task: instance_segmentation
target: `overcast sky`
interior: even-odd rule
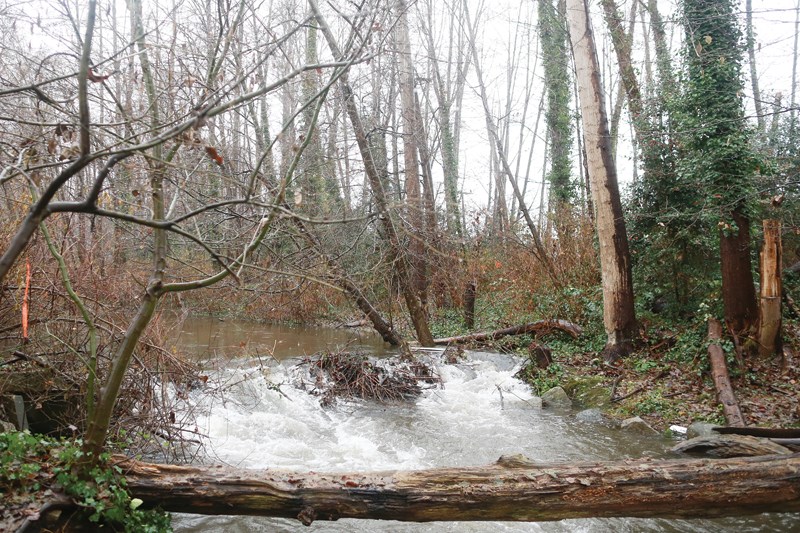
[[[784,106],[790,106],[792,63],[796,12],[800,0],[752,0],[758,75],[763,100],[771,103],[777,91],[782,93]],[[464,135],[462,147],[462,169],[467,206],[474,208],[485,206],[488,199],[489,181],[486,168],[489,153],[483,113],[475,92],[467,89],[464,107]],[[508,41],[519,21],[517,14],[521,3],[510,0],[497,0],[489,3],[481,19],[484,32],[481,40],[485,74],[490,93],[498,100],[504,99]],[[617,163],[619,178],[623,187],[631,182],[633,170],[629,145],[626,116]],[[659,0],[659,6],[667,23],[667,32],[672,35],[673,49],[677,51],[683,32],[676,14],[677,1]],[[542,179],[543,142],[538,142],[534,149],[535,154],[528,197],[529,203],[536,208]],[[594,16],[594,28],[600,55],[613,52],[606,37],[598,0],[591,0],[591,10]],[[751,86],[749,80],[749,63],[744,63],[745,86],[744,99],[749,113],[754,113]],[[635,49],[640,61],[644,59],[641,23],[637,23]],[[529,107],[528,125],[532,130],[541,89],[532,96],[536,102]],[[611,59],[611,70],[605,72],[606,83],[617,84],[616,60]],[[631,0],[618,0],[622,9],[628,14]],[[745,2],[741,1],[742,30],[745,22]],[[612,91],[607,97],[607,105],[617,94]],[[538,132],[540,137],[544,135],[544,126],[540,124]],[[674,67],[679,68],[679,59],[676,55]]]

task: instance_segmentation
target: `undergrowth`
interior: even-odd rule
[[[164,511],[139,509],[143,501],[131,497],[126,488],[126,481],[119,466],[112,463],[108,454],[101,455],[99,464],[83,476],[78,475],[76,465],[83,455],[80,440],[58,440],[24,432],[0,433],[0,496],[4,504],[0,507],[0,530],[17,530],[9,525],[39,517],[39,511],[44,505],[58,503],[60,508],[71,507],[79,519],[101,526],[109,526],[114,530],[135,533],[155,533],[172,531],[169,516]]]

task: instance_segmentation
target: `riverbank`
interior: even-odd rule
[[[605,363],[597,350],[587,350],[588,341],[573,342],[568,339],[553,341],[553,362],[547,369],[539,369],[532,358],[518,376],[540,393],[557,384],[572,392],[593,388],[594,393],[579,395],[576,407],[600,407],[611,417],[619,420],[638,415],[659,431],[665,431],[672,425],[687,426],[696,420],[724,425],[725,421],[710,374],[704,327],[699,324],[694,327],[679,329],[652,329],[646,331],[641,344],[635,352],[613,364]],[[793,355],[798,344],[798,328],[787,324],[784,341],[786,348],[784,357],[759,358],[755,356],[747,358],[741,366],[733,355],[733,346],[724,343],[733,387],[747,425],[766,427],[800,427],[800,399],[796,392],[800,377],[796,359]]]

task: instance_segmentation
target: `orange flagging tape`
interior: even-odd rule
[[[29,257],[26,261],[26,279],[24,295],[22,305],[22,332],[24,341],[28,341],[28,325],[30,289],[31,277],[31,269]]]

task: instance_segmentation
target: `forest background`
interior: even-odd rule
[[[580,324],[587,330],[579,340],[552,339],[546,365],[531,365],[525,376],[538,389],[563,380],[567,372],[607,373],[622,397],[646,381],[650,386],[631,408],[666,421],[700,416],[719,422],[705,356],[706,322],[716,317],[726,323],[725,347],[739,389],[759,392],[746,414],[750,420],[798,424],[795,365],[798,254],[797,23],[800,7],[791,2],[666,1],[406,2],[191,1],[129,2],[4,2],[0,8],[0,141],[1,145],[0,322],[5,390],[33,389],[44,404],[50,391],[81,399],[68,423],[84,437],[83,452],[91,464],[108,441],[130,444],[129,427],[163,444],[184,435],[168,386],[198,381],[198,370],[170,350],[169,336],[176,312],[245,317],[252,320],[339,323],[362,321],[392,345],[434,344],[433,338],[554,318]],[[579,11],[589,12],[594,32],[595,68],[575,68],[586,40],[568,29]],[[777,286],[760,281],[759,249],[778,236]],[[534,338],[522,337],[496,347],[526,353]],[[593,85],[599,79],[595,108],[581,91]],[[605,133],[586,118],[603,111]],[[594,172],[597,147],[606,182]],[[603,235],[612,237],[615,260]]]

